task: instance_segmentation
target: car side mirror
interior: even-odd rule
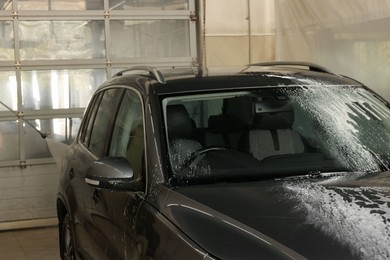
[[[121,157],[107,157],[94,162],[88,167],[85,179],[85,182],[94,187],[108,190],[117,191],[144,191],[144,184],[142,181],[134,180],[133,169],[130,164],[125,158]]]

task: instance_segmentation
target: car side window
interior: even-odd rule
[[[111,140],[109,152],[109,156],[120,156],[126,158],[130,163],[133,169],[134,175],[136,178],[142,175],[144,168],[144,129],[143,118],[142,103],[140,98],[134,91],[126,90],[117,114],[114,125],[113,134]]]
[[[86,146],[88,146],[93,123],[95,118],[98,107],[100,103],[101,98],[103,94],[102,92],[93,97],[91,101],[91,103],[90,107],[84,117],[85,117],[81,130],[80,139],[81,143],[82,143]]]
[[[110,89],[105,91],[102,98],[98,108],[94,122],[92,127],[91,134],[88,147],[90,151],[98,157],[102,157],[104,154],[106,145],[108,142],[108,135],[112,128],[112,121],[117,111],[119,101],[122,95],[120,94],[124,91],[121,89]]]

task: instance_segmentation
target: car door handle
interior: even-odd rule
[[[73,179],[75,176],[74,170],[72,167],[69,171],[69,175],[70,179]]]
[[[100,193],[98,190],[94,190],[93,193],[92,198],[95,204],[98,204],[100,201],[101,194]]]

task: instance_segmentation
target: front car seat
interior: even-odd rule
[[[187,110],[184,105],[180,104],[175,105],[168,105],[166,114],[167,114],[168,141],[169,145],[169,149],[171,164],[173,171],[180,169],[183,163],[188,158],[196,151],[202,148],[202,145],[196,140],[194,136],[196,127],[194,122],[189,115]]]

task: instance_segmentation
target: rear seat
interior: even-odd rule
[[[219,146],[234,149],[238,149],[241,136],[243,128],[240,120],[234,115],[222,114],[220,115],[214,115],[209,117],[208,122],[208,130],[205,134],[205,142],[206,146]]]
[[[241,96],[243,97],[228,98],[223,101],[222,113],[218,115],[213,115],[208,118],[208,128],[205,137],[205,144],[208,146],[221,146],[237,150],[240,149],[240,143],[242,139],[242,134],[246,131],[253,121],[253,104],[252,106],[253,97]]]
[[[249,151],[256,159],[261,160],[267,157],[275,155],[304,153],[304,145],[300,135],[291,128],[293,123],[293,114],[292,110],[287,112],[265,113],[259,114],[254,117],[254,129],[249,132],[248,138],[249,144]]]

